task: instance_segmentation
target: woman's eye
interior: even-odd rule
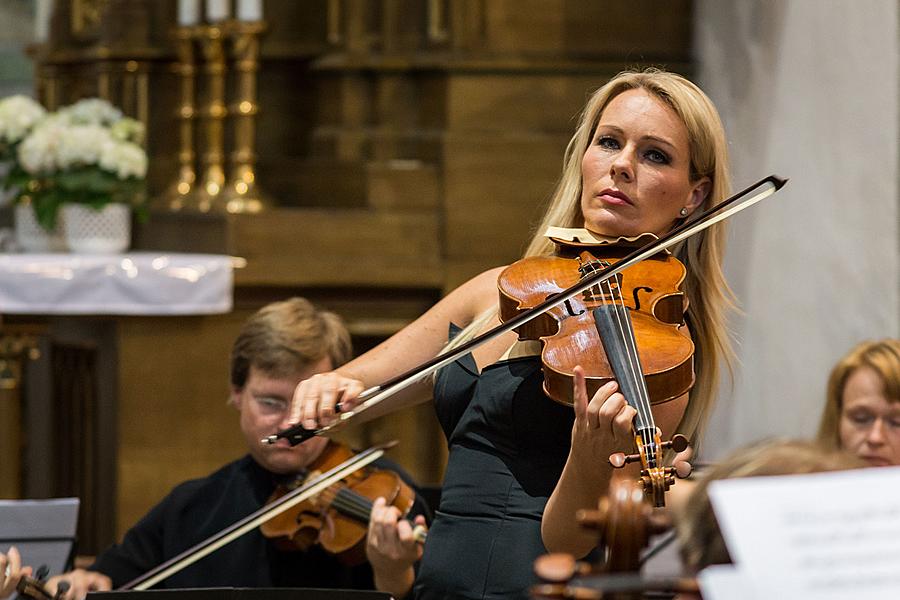
[[[661,151],[654,149],[646,151],[645,156],[651,161],[660,164],[668,164],[670,161],[668,155]]]
[[[611,137],[606,136],[602,136],[597,139],[597,145],[603,148],[610,149],[618,149],[619,145],[616,139]]]
[[[852,413],[847,416],[851,422],[857,425],[866,425],[871,423],[873,419],[872,415],[865,413]]]

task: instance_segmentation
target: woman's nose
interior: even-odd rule
[[[618,178],[628,181],[632,181],[634,177],[633,151],[628,145],[615,155],[610,167],[610,176],[614,181]]]
[[[877,418],[872,424],[866,435],[866,442],[872,445],[882,445],[885,441],[884,431],[885,423],[881,418]]]

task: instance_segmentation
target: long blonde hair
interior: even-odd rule
[[[580,227],[584,224],[580,201],[582,190],[581,160],[591,141],[603,111],[613,98],[628,90],[644,89],[671,107],[686,126],[690,150],[690,176],[692,183],[707,176],[711,183],[709,193],[698,209],[702,211],[718,204],[728,196],[731,190],[726,137],[720,118],[712,102],[697,86],[680,75],[655,69],[621,72],[592,94],[581,115],[578,126],[565,151],[562,175],[552,196],[547,210],[524,253],[524,257],[553,254],[553,243],[542,235],[549,226]],[[686,316],[696,348],[695,357],[696,381],[690,393],[690,401],[677,430],[688,437],[696,447],[712,405],[723,358],[729,367],[733,354],[725,323],[727,310],[733,306],[733,297],[721,271],[726,227],[721,222],[690,238],[674,249],[674,255],[688,267],[684,288],[689,304]],[[497,316],[494,309],[479,316],[455,338],[450,347],[454,347],[472,338]]]
[[[883,382],[885,397],[894,402],[900,402],[900,339],[887,338],[882,340],[866,341],[857,345],[835,365],[830,374],[826,394],[826,401],[820,423],[817,439],[828,448],[841,448],[839,428],[844,387],[851,374],[859,368],[866,367],[877,373]]]

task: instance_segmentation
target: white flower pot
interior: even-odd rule
[[[74,204],[64,204],[61,209],[64,237],[71,252],[90,254],[105,254],[122,252],[128,249],[131,239],[131,214],[129,206],[122,204],[108,204],[98,211],[86,205]]]
[[[14,217],[14,224],[16,240],[19,246],[27,252],[61,252],[66,250],[66,245],[61,230],[59,219],[54,229],[48,231],[41,226],[37,220],[32,204],[19,204],[15,206]]]

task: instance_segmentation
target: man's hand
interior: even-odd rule
[[[402,518],[400,512],[395,506],[388,506],[383,498],[378,498],[373,504],[367,537],[366,554],[374,572],[376,589],[389,593],[398,598],[405,596],[411,589],[415,576],[413,565],[422,557],[422,545],[416,540],[413,532],[414,526],[425,526],[425,518],[420,515],[415,518],[415,525]]]
[[[68,584],[68,589],[63,596],[64,600],[83,600],[88,592],[97,591],[110,591],[112,587],[111,579],[102,573],[94,571],[89,571],[82,569],[77,569],[70,572],[53,577],[48,580],[46,585],[47,589],[50,593],[55,595],[60,584],[64,582]]]

